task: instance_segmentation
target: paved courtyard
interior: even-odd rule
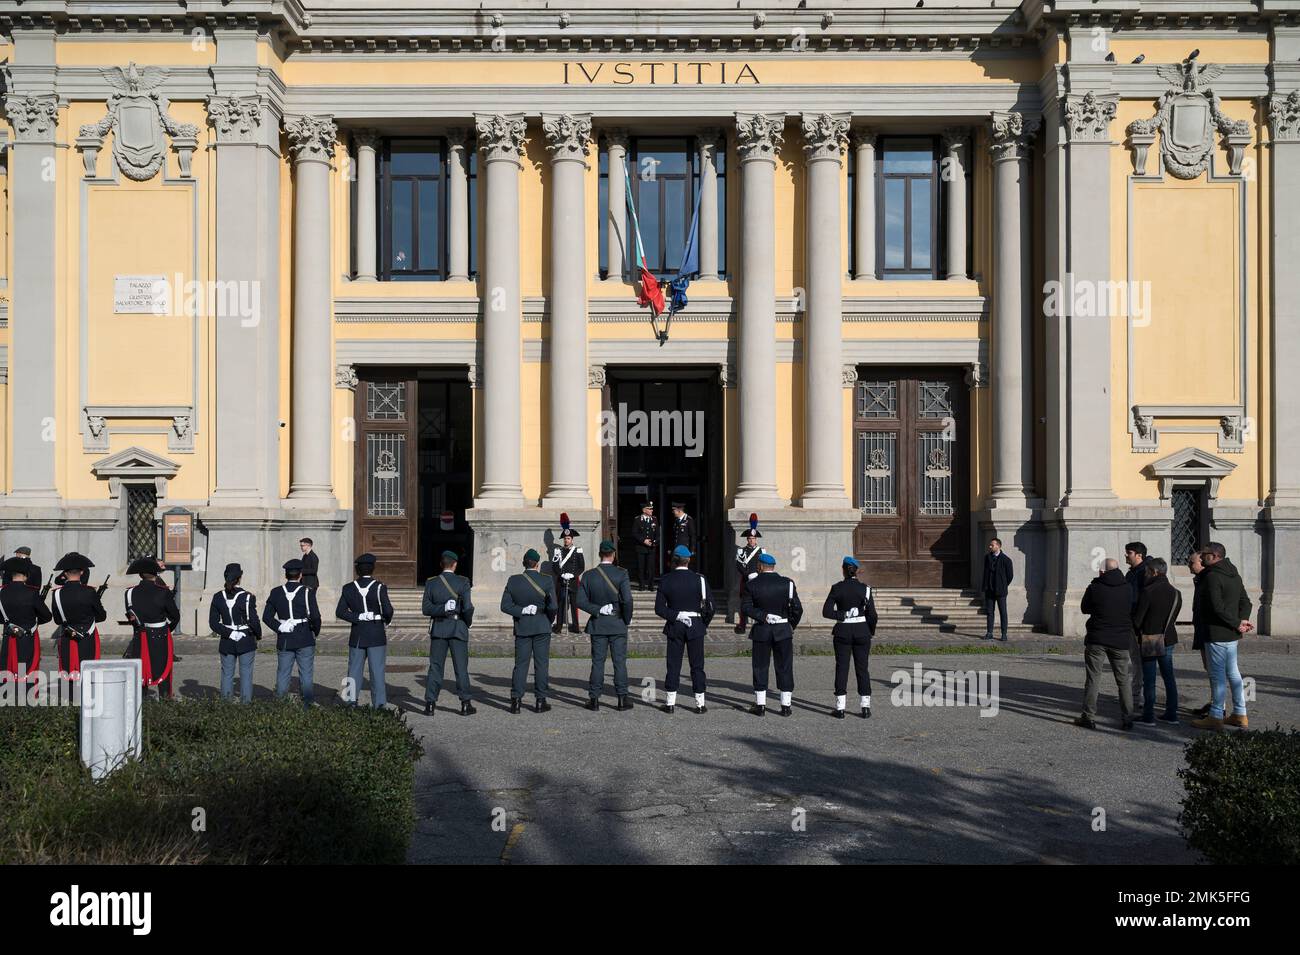
[[[662,680],[662,661],[646,658],[629,661],[637,706],[630,712],[584,710],[587,667],[581,659],[552,661],[552,712],[508,714],[510,662],[499,658],[470,659],[479,713],[463,719],[445,691],[436,717],[421,714],[425,660],[407,656],[390,661],[390,701],[406,710],[426,752],[417,769],[418,827],[409,858],[413,862],[1029,862],[1065,863],[1194,862],[1176,829],[1183,744],[1196,734],[1188,726],[1119,730],[1113,682],[1103,690],[1099,731],[1088,732],[1069,725],[1079,709],[1084,669],[1080,655],[878,655],[873,661],[873,718],[833,720],[829,713],[833,660],[818,656],[797,658],[794,716],[749,716],[749,661],[745,658],[709,658],[709,712],[700,717],[681,705],[671,717],[639,701],[643,678]],[[997,715],[982,716],[978,706],[898,706],[891,704],[892,674],[919,664],[926,670],[997,670]],[[1249,708],[1253,727],[1300,724],[1300,657],[1252,653],[1242,657],[1244,675],[1256,680],[1257,699]],[[208,694],[216,684],[216,657],[193,655],[177,663],[183,694]],[[1200,705],[1207,697],[1206,682],[1193,655],[1184,652],[1176,667],[1186,705]],[[317,663],[318,699],[330,704],[345,670],[342,657],[324,656]],[[255,675],[259,694],[270,692],[274,657],[262,655]],[[1105,832],[1094,831],[1094,810],[1105,810]]]

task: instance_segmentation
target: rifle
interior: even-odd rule
[[[46,600],[52,584],[52,579],[46,581],[39,594],[39,596],[42,602]]]
[[[102,598],[102,596],[106,590],[111,576],[106,576],[105,581],[96,589],[96,596]]]

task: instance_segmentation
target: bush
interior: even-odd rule
[[[1179,821],[1188,844],[1211,862],[1219,864],[1294,864],[1300,862],[1300,732],[1276,730],[1203,735],[1185,748],[1187,767],[1178,771],[1186,790]]]
[[[96,784],[78,760],[78,711],[71,708],[5,708],[0,719],[0,863],[403,863],[414,825],[414,766],[422,751],[412,731],[398,714],[366,708],[305,708],[291,701],[235,705],[212,700],[177,703],[146,702],[143,716],[144,754]]]

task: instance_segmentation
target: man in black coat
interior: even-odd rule
[[[31,548],[24,545],[15,549],[14,557],[27,558],[31,571],[26,580],[26,585],[38,591],[42,588],[44,578],[42,568],[31,561]],[[6,572],[0,578],[5,583],[9,582],[10,576]]]
[[[530,660],[534,669],[535,712],[542,713],[552,710],[547,698],[549,691],[549,650],[553,623],[559,616],[553,581],[538,570],[540,554],[531,548],[524,553],[522,573],[513,575],[508,579],[501,598],[500,610],[512,618],[515,643],[515,664],[512,675],[512,691],[509,712],[516,715],[520,712],[525,691]]]
[[[774,556],[765,552],[759,559],[759,574],[749,581],[742,605],[742,613],[753,622],[751,629],[753,686],[755,693],[755,703],[749,712],[760,717],[764,715],[770,662],[775,659],[776,683],[780,694],[781,716],[792,716],[793,666],[793,632],[801,620],[803,611],[794,582],[776,572]]]
[[[676,501],[671,506],[674,519],[670,528],[668,544],[671,548],[684,547],[691,552],[692,557],[698,557],[698,535],[694,519],[686,513],[684,502]]]
[[[468,640],[474,614],[471,581],[456,573],[459,557],[454,551],[444,550],[440,559],[441,572],[426,582],[422,600],[422,614],[431,618],[429,657],[425,691],[425,715],[432,716],[436,711],[436,703],[443,684],[446,658],[449,652],[452,658],[462,716],[474,715],[477,711],[472,702],[468,657]]]
[[[352,697],[347,702],[354,706],[358,704],[362,685],[364,666],[369,667],[372,706],[379,709],[386,705],[385,665],[386,661],[386,625],[391,623],[394,612],[385,584],[373,577],[376,559],[371,553],[365,553],[355,559],[356,580],[342,589],[335,616],[350,623],[348,666],[348,689]]]
[[[1086,676],[1083,711],[1075,724],[1088,729],[1095,729],[1096,705],[1103,664],[1109,661],[1118,689],[1123,730],[1133,728],[1132,680],[1130,670],[1132,649],[1135,642],[1129,598],[1129,587],[1114,558],[1106,558],[1102,573],[1088,585],[1081,603],[1081,611],[1089,616],[1086,628],[1085,651]]]
[[[143,683],[145,687],[157,686],[160,698],[172,698],[174,651],[172,635],[180,620],[180,613],[173,592],[158,579],[163,567],[150,555],[135,560],[128,569],[128,574],[140,574],[140,583],[126,591],[124,599],[128,619],[132,624],[133,635],[126,654],[128,658],[141,659]]]
[[[64,582],[53,589],[51,599],[51,609],[54,621],[58,626],[55,637],[60,672],[79,679],[81,661],[100,659],[101,646],[97,623],[105,621],[107,614],[102,602],[102,596],[107,586],[107,578],[97,589],[86,585],[85,579],[94,564],[87,557],[71,551],[61,558],[54,568]]]
[[[1125,563],[1128,568],[1124,576],[1130,589],[1131,609],[1136,610],[1142,591],[1148,580],[1146,561],[1148,553],[1148,547],[1141,541],[1133,541],[1125,544]],[[1143,662],[1135,640],[1131,665],[1133,685],[1134,713],[1143,708]]]
[[[253,675],[257,644],[262,635],[262,627],[256,610],[255,595],[241,587],[242,567],[237,563],[230,563],[223,569],[224,587],[212,595],[209,611],[209,629],[219,637],[218,651],[220,662],[220,697],[228,701],[233,699],[235,673],[238,668],[241,701],[251,704],[254,684]]]
[[[0,588],[0,620],[3,624],[3,635],[0,639],[0,671],[12,674],[15,679],[32,679],[40,663],[40,654],[38,625],[51,620],[51,613],[41,599],[38,590],[27,585],[27,575],[33,568],[27,557],[16,556],[8,559],[2,565],[6,581]]]
[[[1182,596],[1169,580],[1167,562],[1157,557],[1143,560],[1148,578],[1133,614],[1134,629],[1139,641],[1139,648],[1142,665],[1144,703],[1141,724],[1150,725],[1157,721],[1154,713],[1156,676],[1158,670],[1164,684],[1166,699],[1165,710],[1159,722],[1177,724],[1178,695],[1173,663],[1174,648],[1178,641],[1176,627],[1177,617],[1182,605]],[[1143,642],[1155,648],[1155,655],[1147,656],[1141,653]]]
[[[993,538],[989,543],[984,559],[982,582],[982,589],[986,619],[986,633],[984,639],[993,640],[994,614],[995,605],[1000,615],[1001,625],[1001,639],[1004,643],[1008,637],[1008,622],[1007,597],[1010,585],[1014,577],[1014,568],[1010,557],[1002,552],[1002,543],[999,538]]]
[[[647,591],[653,588],[655,581],[655,557],[659,542],[659,527],[654,516],[654,501],[646,501],[642,506],[642,511],[634,523],[633,540],[637,563],[638,590]]]
[[[617,711],[631,709],[628,693],[627,650],[628,630],[633,614],[633,600],[627,572],[614,564],[616,547],[611,540],[603,540],[599,547],[600,563],[582,577],[575,597],[578,606],[589,614],[585,629],[591,640],[592,664],[589,681],[589,701],[586,708],[592,711],[599,710],[599,699],[603,691],[605,659],[608,654],[612,658]]]
[[[302,553],[301,561],[303,567],[301,580],[305,586],[315,589],[319,587],[318,569],[319,565],[319,557],[313,549],[313,539],[304,537],[299,542]]]
[[[870,587],[855,578],[860,564],[853,556],[844,556],[842,564],[843,579],[831,588],[822,609],[822,617],[836,621],[832,630],[833,646],[836,660],[834,684],[835,703],[834,716],[839,719],[845,718],[848,672],[851,660],[854,668],[862,718],[871,717],[870,679],[868,669],[871,644],[878,622],[878,615]]]
[[[667,639],[667,670],[665,682],[666,697],[664,712],[674,713],[684,650],[688,657],[697,714],[706,713],[705,694],[707,682],[704,667],[704,641],[715,610],[705,577],[689,569],[692,553],[683,545],[678,545],[672,553],[673,568],[660,580],[655,605],[655,614],[666,622],[663,631]]]

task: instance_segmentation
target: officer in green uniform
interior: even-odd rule
[[[603,691],[606,654],[612,655],[614,671],[614,686],[619,712],[630,709],[627,664],[628,629],[633,615],[633,601],[628,572],[613,564],[616,548],[611,540],[603,540],[599,547],[600,563],[581,577],[576,596],[577,606],[589,615],[585,628],[591,639],[592,664],[587,709],[595,712],[599,707],[599,699]]]
[[[459,558],[453,551],[444,551],[441,556],[441,573],[426,582],[422,604],[422,613],[431,618],[429,662],[425,693],[425,715],[433,715],[443,682],[445,661],[449,651],[452,657],[462,715],[472,715],[477,712],[472,704],[468,664],[468,638],[474,612],[471,596],[471,584],[469,580],[455,573]]]
[[[523,572],[510,577],[504,589],[500,606],[501,611],[512,617],[515,642],[515,663],[512,680],[512,691],[509,712],[519,714],[525,690],[530,658],[533,662],[536,699],[535,711],[539,713],[550,711],[551,707],[546,699],[549,688],[549,649],[552,624],[559,615],[552,579],[536,570],[541,558],[537,551],[530,548],[523,556]]]

